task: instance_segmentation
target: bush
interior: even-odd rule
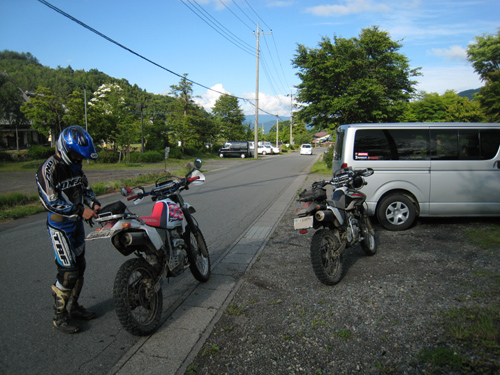
[[[176,147],[177,148],[170,148],[169,154],[168,158],[175,159],[182,159],[182,154],[181,149]]]
[[[156,151],[148,151],[143,153],[137,152],[132,152],[130,155],[130,162],[133,163],[155,163],[160,162],[164,160],[164,152]]]
[[[112,164],[113,163],[117,163],[119,159],[119,154],[117,151],[109,150],[103,150],[98,152],[98,157],[97,161],[101,163],[108,163]]]
[[[330,147],[326,153],[324,153],[323,158],[323,160],[326,164],[329,169],[333,168],[332,167],[333,159],[333,147]]]
[[[12,158],[10,154],[6,152],[2,151],[0,151],[0,161],[12,161]]]
[[[38,145],[34,145],[29,148],[28,152],[28,156],[34,159],[46,159],[55,154],[55,149],[52,147],[42,146]]]

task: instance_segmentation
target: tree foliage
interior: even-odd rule
[[[347,39],[335,36],[333,41],[327,37],[323,37],[317,48],[309,48],[299,44],[292,64],[299,69],[298,101],[303,104],[297,115],[309,125],[322,129],[332,128],[343,123],[395,121],[404,109],[404,102],[409,101],[414,91],[415,82],[409,78],[419,75],[418,69],[411,69],[407,58],[398,52],[402,45],[390,39],[389,34],[376,27],[363,29],[358,38]]]
[[[246,136],[246,129],[244,123],[245,117],[238,103],[238,99],[232,96],[226,95],[222,95],[217,99],[211,113],[219,120],[220,128],[220,134],[223,139],[227,141],[232,140],[243,140]]]
[[[480,76],[482,81],[485,81],[485,86],[481,88],[476,97],[487,115],[489,120],[495,122],[500,122],[500,28],[496,35],[486,35],[475,37],[475,43],[468,46],[467,51],[468,59],[472,64],[474,69]]]
[[[441,95],[434,93],[423,93],[418,99],[408,103],[403,114],[398,119],[398,121],[407,122],[481,122],[485,121],[485,116],[480,107],[479,102],[470,100],[466,97],[462,97],[450,90]]]

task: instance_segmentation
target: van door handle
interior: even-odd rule
[[[497,169],[500,169],[500,161],[495,161],[494,166],[495,168],[495,165]]]

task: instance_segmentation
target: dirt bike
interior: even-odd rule
[[[210,257],[204,237],[192,214],[196,212],[194,208],[184,201],[180,193],[188,189],[190,184],[203,184],[206,178],[199,170],[201,166],[201,160],[197,159],[192,170],[183,178],[170,176],[158,179],[150,192],[141,187],[132,189],[123,188],[121,193],[136,204],[148,195],[155,202],[151,215],[141,217],[131,212],[123,202],[119,201],[102,208],[94,221],[102,226],[87,236],[87,240],[110,238],[112,245],[125,257],[135,252],[136,257],[128,260],[121,265],[115,278],[113,290],[113,299],[116,313],[121,324],[129,333],[140,336],[152,334],[159,326],[163,306],[162,285],[165,278],[180,276],[188,267],[196,279],[201,282],[206,282],[210,276]]]
[[[310,253],[313,270],[320,282],[327,285],[337,284],[343,276],[343,264],[344,250],[359,243],[366,254],[371,256],[375,254],[377,250],[374,230],[366,213],[365,203],[366,197],[360,190],[366,183],[364,178],[373,175],[373,168],[354,170],[347,167],[336,172],[330,181],[320,181],[312,183],[312,190],[303,190],[299,195],[298,201],[302,202],[302,206],[297,212],[298,218],[294,218],[294,229],[304,233],[310,228],[318,229],[314,234],[311,241]],[[334,188],[331,200],[328,201],[325,186],[332,185]]]

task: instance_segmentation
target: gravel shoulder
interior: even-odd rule
[[[313,231],[303,235],[293,231],[293,220],[298,203],[293,201],[258,259],[244,277],[243,283],[193,362],[187,367],[186,374],[349,374],[353,373],[374,374],[425,374],[434,373],[427,363],[419,362],[418,355],[421,350],[443,346],[454,348],[455,343],[444,331],[445,312],[471,306],[500,306],[500,249],[484,250],[470,242],[465,230],[474,225],[484,226],[492,222],[500,225],[500,218],[484,220],[472,219],[444,219],[420,220],[417,225],[404,232],[389,232],[376,225],[378,252],[373,257],[366,256],[359,245],[346,251],[345,276],[337,286],[325,286],[315,278],[310,262],[309,247]],[[308,187],[319,176],[310,175],[306,182]],[[492,362],[500,363],[500,358],[491,358]],[[472,351],[468,359],[474,361]],[[445,370],[439,373],[454,373]]]

